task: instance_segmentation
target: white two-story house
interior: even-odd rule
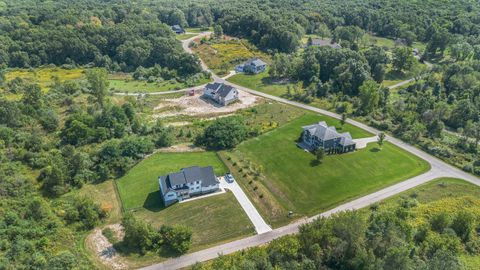
[[[176,202],[184,200],[196,195],[200,195],[217,191],[219,188],[219,183],[212,167],[211,166],[205,167],[191,166],[193,167],[184,168],[177,172],[158,177],[161,196],[165,206],[168,206]]]

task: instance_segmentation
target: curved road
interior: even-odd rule
[[[219,256],[219,254],[227,254],[251,247],[265,244],[277,238],[290,234],[297,233],[301,225],[308,223],[319,217],[326,217],[341,211],[359,209],[397,194],[437,178],[446,177],[461,178],[480,187],[480,178],[467,173],[436,158],[398,139],[387,135],[386,139],[390,142],[399,147],[427,161],[430,165],[430,170],[425,173],[406,180],[378,191],[336,207],[318,215],[308,218],[302,219],[290,224],[265,233],[252,236],[185,255],[143,268],[146,270],[180,269],[196,263],[213,259]],[[234,84],[214,75],[202,61],[202,68],[210,72],[213,79],[217,82],[221,82],[233,86],[242,91],[314,112],[329,116],[341,120],[341,116],[332,112],[324,110],[304,104],[267,94]],[[363,129],[377,135],[380,131],[355,120],[347,119],[347,123]],[[209,35],[208,31],[183,42],[183,47],[187,52],[192,53],[188,45],[192,40],[200,36]]]

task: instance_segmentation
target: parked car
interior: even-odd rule
[[[229,173],[228,172],[225,176],[225,180],[229,183],[233,183],[234,181],[234,180],[233,176]]]

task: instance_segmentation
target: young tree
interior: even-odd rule
[[[323,159],[325,155],[325,153],[324,149],[320,148],[318,148],[315,152],[315,157],[317,162],[320,163]]]
[[[175,252],[180,253],[178,254],[183,254],[188,251],[191,245],[192,238],[192,234],[191,230],[187,227],[182,225],[169,226],[163,225],[160,229],[160,234],[163,240],[163,244],[167,245],[171,249]]]
[[[361,106],[361,110],[364,114],[368,114],[374,111],[378,106],[380,99],[379,85],[374,81],[372,80],[367,80],[361,85],[359,89],[360,93]]]
[[[377,142],[380,148],[381,150],[385,141],[386,137],[385,133],[381,132],[378,135]]]
[[[341,123],[342,129],[344,125],[345,125],[347,117],[346,113],[342,113],[341,116],[340,125]]]
[[[132,214],[128,213],[122,218],[122,225],[124,229],[125,235],[123,241],[123,243],[127,248],[138,251],[139,253],[144,254],[148,251],[152,249],[154,245],[153,240],[156,239],[156,233],[149,224],[136,219]]]
[[[223,30],[222,26],[219,24],[215,24],[213,31],[214,29],[214,36],[217,40],[218,39],[222,38],[224,33]]]
[[[89,86],[91,93],[95,98],[96,100],[100,105],[102,108],[104,105],[104,100],[107,94],[109,82],[108,83],[107,77],[108,75],[106,70],[104,69],[91,69],[87,71],[86,76]]]

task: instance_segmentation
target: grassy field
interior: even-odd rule
[[[250,74],[240,73],[233,76],[227,79],[229,81],[233,83],[275,96],[282,96],[286,94],[288,86],[294,86],[296,83],[284,82],[279,82],[273,81],[269,75],[267,71],[257,74]],[[301,88],[303,86],[298,82],[297,87]]]
[[[213,166],[216,174],[219,175],[226,173],[225,165],[220,161],[214,152],[173,153],[163,153],[159,152],[145,159],[134,167],[123,177],[117,180],[117,184],[121,199],[125,210],[137,208],[144,208],[157,211],[163,208],[161,201],[159,190],[158,177],[166,174],[180,170],[182,168],[192,166]]]
[[[185,83],[175,81],[177,80],[172,80],[160,82],[154,82],[150,83],[145,81],[140,81],[134,80],[128,75],[124,75],[114,74],[109,77],[109,87],[112,91],[124,93],[125,92],[147,92],[145,93],[154,92],[160,92],[164,91],[177,90],[189,87],[193,86]],[[207,83],[211,81],[211,79],[203,78],[198,80],[195,85],[202,85]]]
[[[83,196],[90,198],[97,203],[100,204],[101,208],[107,211],[108,215],[106,222],[107,224],[111,224],[115,223],[120,222],[122,214],[121,203],[116,192],[114,180],[109,180],[102,183],[96,184],[85,184],[82,188],[77,191],[78,195]]]
[[[218,74],[226,74],[229,70],[233,70],[235,66],[253,57],[258,57],[267,62],[270,62],[270,57],[266,54],[260,51],[247,41],[246,40],[232,39],[212,40],[199,45],[193,49],[205,63],[208,67]]]
[[[359,150],[353,153],[326,156],[320,165],[315,164],[313,155],[298,148],[295,143],[301,132],[301,126],[324,120],[338,127],[338,121],[317,115],[307,114],[273,131],[239,145],[235,151],[221,153],[243,171],[238,173],[248,178],[249,174],[246,168],[253,167],[253,175],[257,174],[257,179],[250,182],[249,180],[239,181],[250,194],[250,197],[260,197],[257,191],[262,192],[262,200],[254,199],[265,216],[274,226],[286,222],[284,218],[286,211],[293,211],[301,216],[305,215],[309,216],[330,208],[340,203],[371,192],[424,172],[429,168],[428,164],[391,144],[387,143],[382,150],[378,149],[376,144],[370,144],[367,148]],[[268,212],[266,206],[267,202],[262,206],[261,201],[265,201],[272,196],[285,211]],[[354,138],[370,136],[366,132],[347,124],[341,131],[349,131]],[[266,189],[259,188],[262,184]]]
[[[80,79],[84,77],[84,69],[71,69],[53,68],[49,68],[25,69],[19,69],[13,70],[6,72],[5,76],[7,81],[12,80],[18,77],[27,81],[31,83],[38,83],[43,90],[48,90],[53,81],[56,76],[61,82],[69,80],[75,80]]]

